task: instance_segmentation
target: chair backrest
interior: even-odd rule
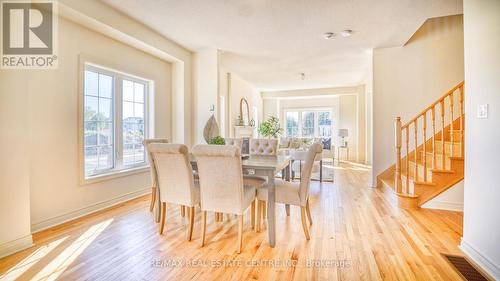
[[[148,145],[148,150],[152,155],[156,169],[158,183],[158,187],[160,191],[160,201],[163,202],[172,203],[190,206],[193,206],[197,203],[195,199],[194,180],[192,171],[192,167],[189,160],[188,149],[186,145],[180,144],[171,144],[153,143]]]
[[[315,159],[319,153],[321,153],[323,149],[321,144],[315,143],[310,146],[308,150],[305,158],[305,162],[302,168],[302,172],[300,178],[300,186],[299,193],[301,206],[305,206],[308,198],[311,175]]]
[[[277,153],[278,140],[276,139],[250,139],[250,155],[276,155]]]
[[[152,186],[157,187],[156,170],[154,163],[154,160],[151,154],[147,148],[149,144],[154,143],[167,143],[169,142],[168,139],[164,139],[158,138],[156,139],[145,139],[143,142],[143,144],[145,148],[148,152],[148,161],[150,165],[150,170],[151,182]]]
[[[233,145],[240,148],[241,150],[242,148],[242,146],[243,142],[241,138],[225,138],[225,144],[228,145]]]
[[[193,153],[196,158],[200,183],[201,209],[205,211],[214,211],[235,214],[241,214],[243,210],[243,180],[241,159],[240,148],[232,145],[197,145],[193,147]]]

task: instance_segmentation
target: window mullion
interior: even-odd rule
[[[119,169],[123,168],[123,134],[122,130],[123,130],[122,118],[123,114],[123,110],[122,105],[123,105],[122,84],[122,78],[120,75],[116,75],[115,78],[114,97],[115,103],[114,101],[115,113],[115,142],[116,168]]]

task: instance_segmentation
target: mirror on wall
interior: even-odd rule
[[[240,101],[240,124],[238,125],[243,126],[248,126],[250,121],[249,108],[249,106],[247,100],[244,98],[243,97]]]

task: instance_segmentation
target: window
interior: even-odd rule
[[[225,112],[226,108],[225,103],[225,98],[224,96],[220,96],[219,99],[220,103],[219,107],[220,117],[220,128],[221,136],[225,137],[226,130],[225,129]]]
[[[83,91],[84,95],[83,104],[84,111],[83,122],[83,143],[84,169],[85,179],[100,175],[138,167],[146,165],[146,156],[144,147],[142,143],[147,133],[147,112],[148,88],[149,84],[147,81],[91,65],[85,64]]]
[[[258,138],[259,134],[258,129],[259,122],[258,113],[258,108],[255,106],[253,106],[253,112],[254,128],[254,137],[257,138]]]
[[[290,137],[298,137],[299,135],[299,125],[298,127],[299,121],[299,113],[297,112],[286,112],[286,135]]]
[[[323,137],[327,138],[332,136],[332,112],[328,110],[314,110],[303,110],[285,111],[285,120],[286,135],[289,137],[305,137],[309,138],[316,137]]]
[[[315,132],[315,112],[307,111],[303,112],[302,113],[302,137],[313,137]]]

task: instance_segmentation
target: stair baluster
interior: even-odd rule
[[[427,112],[425,112],[423,116],[423,181],[426,182],[427,182],[427,159],[426,138],[426,132],[427,124],[426,126],[427,118]]]
[[[464,100],[464,88],[463,84],[460,88],[459,98],[460,106],[460,118],[459,116],[460,122],[460,145],[461,157],[464,157],[464,127],[463,120]]]
[[[418,160],[417,162],[418,156],[417,152],[418,148],[418,117],[414,122],[414,138],[415,142],[414,159],[415,164],[414,173],[414,180],[417,181],[418,181]]]
[[[395,189],[396,193],[402,193],[401,170],[401,152],[402,136],[401,119],[400,117],[396,117],[395,126],[395,133],[396,155],[396,161],[395,182]]]
[[[433,151],[432,166],[433,169],[437,169],[436,164],[436,141],[435,137],[436,133],[435,124],[435,105],[433,105],[431,110],[432,128],[432,147]]]
[[[454,103],[454,97],[453,93],[454,93],[453,91],[449,97],[450,99],[450,117],[451,115],[450,122],[450,157],[453,157],[454,155],[453,150],[454,145],[453,143],[454,139],[453,135],[454,131],[454,127],[453,123],[454,117],[454,107],[453,109]]]
[[[444,98],[440,101],[441,117],[441,147],[442,151],[441,164],[441,169],[445,170],[445,137],[444,133],[445,123],[445,115]]]
[[[406,137],[405,141],[406,143],[406,173],[406,181],[405,192],[407,193],[409,190],[409,180],[410,176],[409,171],[410,171],[409,166],[409,126],[405,126],[406,132]]]

